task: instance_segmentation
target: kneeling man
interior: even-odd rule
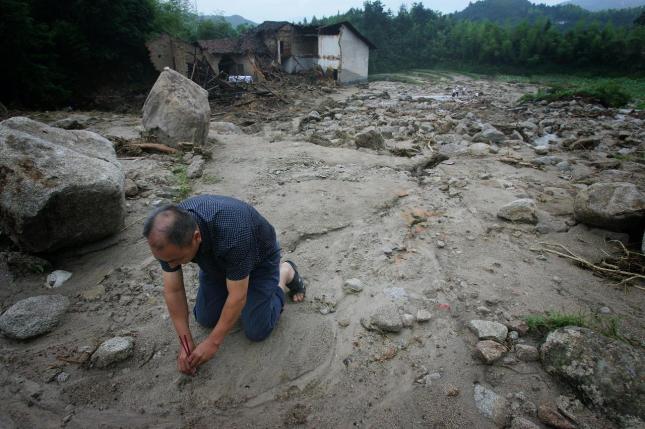
[[[268,337],[276,325],[284,306],[286,294],[298,303],[304,299],[305,287],[294,263],[289,261],[280,264],[280,249],[273,226],[251,206],[241,201],[224,196],[204,195],[190,198],[177,205],[165,205],[153,211],[145,222],[143,233],[155,258],[159,259],[163,272],[164,296],[169,313],[181,343],[178,359],[178,370],[193,375],[197,367],[212,358],[222,344],[224,338],[240,317],[246,337],[254,341],[260,341]],[[199,287],[193,312],[196,319],[202,326],[213,328],[209,336],[195,347],[189,327],[188,308],[181,266],[193,261],[199,265]]]

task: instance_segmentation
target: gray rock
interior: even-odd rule
[[[502,427],[506,425],[509,418],[508,409],[507,411],[508,405],[506,399],[498,395],[493,391],[484,387],[479,384],[475,384],[474,391],[474,400],[476,406],[482,414],[492,420],[497,426]]]
[[[194,82],[173,70],[166,68],[159,76],[148,96],[143,107],[143,124],[146,134],[154,136],[161,142],[172,147],[178,147],[179,143],[186,141],[191,142],[198,146],[205,146],[209,131],[210,107],[208,100],[208,92]]]
[[[512,421],[510,428],[511,429],[540,429],[540,426],[525,418],[521,417],[515,417]]]
[[[497,217],[514,222],[537,224],[538,220],[536,210],[535,202],[531,199],[519,199],[503,206],[498,210]]]
[[[358,279],[354,278],[345,281],[343,285],[343,289],[346,293],[351,294],[356,294],[362,292],[362,291],[364,287],[362,281]]]
[[[424,309],[421,309],[417,311],[416,318],[417,322],[422,323],[430,321],[432,317],[432,314],[428,311]]]
[[[572,386],[583,401],[596,407],[615,419],[633,417],[645,419],[645,384],[640,377],[645,371],[641,351],[620,341],[610,339],[585,328],[577,327],[564,327],[550,333],[540,350],[542,362],[546,371]]]
[[[505,134],[495,128],[491,125],[485,125],[480,133],[476,134],[473,138],[473,141],[477,142],[492,143],[498,143],[504,141],[506,138]]]
[[[534,152],[538,155],[547,155],[549,152],[549,147],[547,146],[537,146],[534,148]]]
[[[128,358],[132,355],[134,347],[134,339],[131,337],[114,337],[102,343],[95,352],[91,355],[91,365],[100,368],[104,368],[110,365],[124,360]]]
[[[623,182],[616,182],[612,183],[596,183],[578,193],[574,203],[574,214],[577,221],[590,225],[617,231],[627,230],[641,225],[645,219],[645,196],[634,184]]]
[[[475,354],[480,360],[486,364],[491,365],[502,357],[507,350],[505,346],[495,341],[489,340],[485,340],[483,341],[479,341],[476,346]]]
[[[408,314],[406,313],[401,316],[403,326],[406,327],[412,327],[415,321],[415,319],[413,315],[412,314]]]
[[[312,111],[307,115],[307,119],[311,121],[319,121],[321,120],[321,116],[319,112],[317,111]]]
[[[515,347],[516,355],[519,360],[527,362],[530,362],[539,360],[539,352],[537,348],[529,345],[521,344],[517,344]]]
[[[397,308],[397,306],[392,303],[388,303],[376,309],[370,318],[369,323],[374,329],[386,332],[400,332],[403,327],[402,320]]]
[[[551,165],[555,165],[563,161],[562,158],[555,156],[543,156],[536,158],[531,161],[534,165],[546,166]]]
[[[360,133],[355,136],[355,143],[356,147],[363,148],[367,148],[375,150],[380,150],[385,149],[385,145],[383,136],[379,132],[372,128],[364,131]]]
[[[0,123],[0,229],[21,248],[29,252],[38,253],[95,241],[117,232],[121,229],[125,213],[123,188],[124,174],[116,156],[112,143],[99,135],[88,131],[69,131],[51,127],[24,117],[14,117]]]
[[[132,180],[128,178],[125,179],[124,188],[124,192],[125,196],[130,198],[134,197],[139,193],[139,189],[136,183]]]
[[[485,143],[473,143],[468,149],[468,151],[471,155],[476,156],[484,156],[489,154],[490,152],[491,146]]]
[[[190,179],[200,178],[203,174],[205,163],[204,159],[198,155],[193,157],[190,164],[187,169],[187,177]]]
[[[232,123],[228,122],[213,121],[209,123],[209,133],[220,134],[227,134],[240,135],[244,133],[238,126]]]
[[[38,336],[51,331],[59,324],[70,304],[69,299],[61,295],[42,295],[21,300],[10,307],[0,317],[0,331],[5,335],[9,337],[22,340]]]
[[[471,320],[468,324],[469,329],[477,336],[479,340],[494,340],[501,343],[505,341],[508,333],[507,327],[500,323],[482,320]]]

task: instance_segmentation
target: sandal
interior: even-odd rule
[[[292,281],[285,285],[289,290],[288,295],[292,298],[297,294],[301,293],[305,296],[306,288],[303,280],[299,275],[296,264],[289,260],[284,261],[291,265],[294,271],[294,275]]]

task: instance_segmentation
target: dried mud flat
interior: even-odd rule
[[[626,237],[575,223],[572,203],[580,185],[606,180],[645,184],[642,164],[606,156],[643,144],[644,129],[638,112],[620,111],[578,102],[518,105],[517,100],[535,87],[448,75],[415,85],[390,82],[371,82],[368,88],[343,88],[323,97],[303,96],[267,123],[245,124],[236,114],[217,114],[217,120],[237,122],[241,129],[212,129],[208,160],[201,178],[191,180],[192,192],[230,195],[254,204],[275,226],[285,255],[297,262],[309,288],[304,304],[287,304],[277,330],[263,343],[250,343],[239,330],[228,336],[219,353],[192,378],[178,374],[174,361],[179,347],[162,299],[160,270],[140,235],[142,219],[154,204],[177,197],[180,191],[174,169],[191,161],[166,155],[124,157],[121,162],[139,193],[128,200],[126,227],[120,234],[101,243],[52,255],[53,268],[74,272],[71,279],[55,291],[43,288],[44,275],[3,276],[7,283],[0,291],[2,311],[21,298],[55,292],[69,297],[73,305],[55,331],[25,343],[1,338],[0,379],[0,427],[285,427],[372,427],[491,428],[510,423],[510,416],[528,418],[541,428],[535,409],[542,403],[554,404],[574,398],[572,390],[545,373],[539,362],[519,361],[512,350],[492,366],[483,364],[472,355],[477,339],[466,326],[474,318],[506,323],[547,310],[620,317],[624,334],[643,345],[643,291],[614,287],[614,283],[544,250],[544,243],[557,243],[595,262],[614,249],[607,239]],[[87,357],[104,339],[124,335],[135,337],[134,353],[129,359],[104,369],[89,367]],[[139,117],[90,112],[89,130],[126,140],[138,135]],[[396,334],[369,330],[373,316],[391,308],[416,317],[422,309],[432,314],[429,321],[411,321]],[[538,225],[508,222],[497,217],[499,207],[523,197],[536,201]],[[474,397],[480,385],[507,399],[502,417],[486,415]],[[608,428],[616,427],[601,414],[580,405],[572,409],[577,427]],[[355,148],[354,135],[370,125],[385,139],[380,151]],[[482,124],[491,124],[505,136],[488,147],[473,144]],[[184,267],[189,302],[196,295],[197,267]],[[601,141],[594,149],[565,150],[566,144],[595,136]],[[536,154],[535,141],[553,135],[548,157]],[[64,112],[29,115],[48,123],[67,116]],[[353,294],[343,287],[348,279],[359,279],[363,290]],[[538,337],[522,336],[518,342],[538,346]],[[466,89],[456,100],[449,96],[456,85]],[[198,339],[208,335],[191,321]]]

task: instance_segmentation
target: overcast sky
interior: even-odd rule
[[[258,23],[268,20],[281,21],[299,21],[304,17],[310,18],[315,15],[317,17],[335,15],[338,11],[342,13],[352,7],[362,7],[363,0],[266,0],[234,1],[200,0],[190,0],[195,2],[200,13],[205,14],[239,15]],[[468,4],[470,0],[427,0],[422,2],[426,7],[444,13],[448,13],[464,9]],[[401,4],[411,5],[412,1],[392,0],[381,0],[386,6],[396,12]],[[542,0],[533,2],[551,5],[560,3],[565,0]]]

